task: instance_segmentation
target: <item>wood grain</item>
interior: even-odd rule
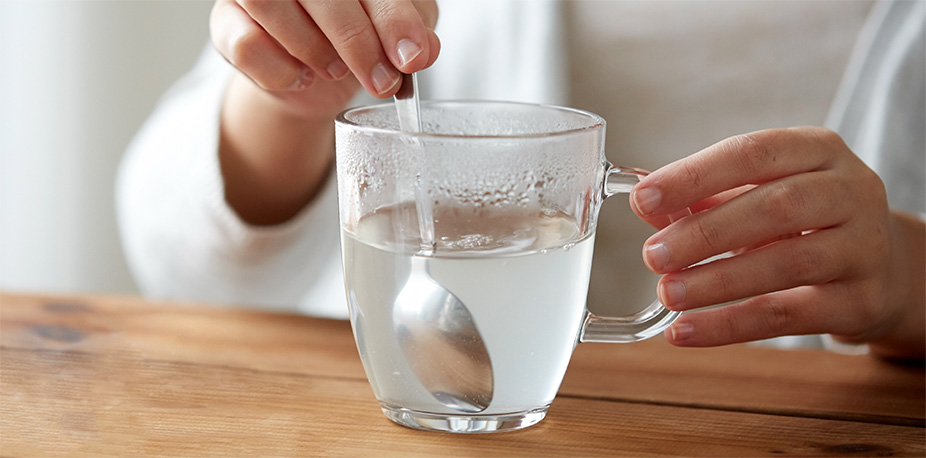
[[[629,345],[580,344],[549,416],[537,426],[513,433],[465,436],[421,432],[397,426],[383,417],[366,381],[347,322],[206,306],[150,302],[128,297],[0,295],[0,456],[709,456],[926,456],[923,368],[897,367],[872,358],[836,355],[827,352],[785,351],[738,346],[709,350],[677,349],[657,340]]]
[[[780,350],[742,345],[708,349],[676,348],[661,340],[654,340],[632,345],[583,344],[577,348],[560,392],[591,397],[607,397],[617,400],[668,403],[687,406],[849,420],[860,419],[885,423],[923,427],[926,408],[926,387],[923,367],[898,366],[866,355],[841,355],[822,350]]]

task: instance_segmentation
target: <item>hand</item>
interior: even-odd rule
[[[431,65],[438,56],[440,44],[433,30],[437,17],[437,7],[435,1],[379,0],[216,0],[210,19],[211,36],[215,47],[227,60],[257,85],[285,102],[295,115],[331,117],[342,109],[361,85],[374,96],[385,99],[398,91],[401,74],[419,71]]]
[[[682,315],[665,334],[671,343],[682,346],[712,346],[790,335],[828,333],[845,342],[870,342],[874,351],[883,355],[923,357],[924,311],[923,222],[890,213],[882,181],[847,148],[839,136],[822,128],[805,127],[761,131],[729,138],[689,157],[663,167],[642,180],[631,195],[631,204],[637,214],[657,227],[664,227],[644,243],[644,259],[650,270],[663,275],[656,292],[667,308],[683,312],[732,301],[740,302]],[[694,213],[666,227],[665,215],[671,214],[689,205]],[[732,256],[699,265],[703,260],[729,252]]]
[[[440,44],[432,29],[437,19],[437,7],[434,1],[380,0],[217,0],[212,10],[210,29],[215,48],[241,72],[231,81],[222,106],[220,129],[219,156],[226,200],[243,221],[259,225],[272,225],[288,221],[312,201],[331,172],[334,153],[334,116],[343,110],[361,86],[378,98],[393,96],[400,86],[401,72],[412,73],[430,66],[438,56]]]

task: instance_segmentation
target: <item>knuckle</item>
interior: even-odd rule
[[[377,2],[371,7],[369,14],[372,19],[388,21],[392,20],[400,16],[399,2]]]
[[[796,318],[794,315],[792,307],[787,303],[779,299],[774,295],[765,295],[764,312],[760,315],[761,319],[761,324],[768,336],[777,336],[789,334],[789,329]]]
[[[736,286],[739,282],[736,281],[734,273],[727,269],[719,268],[711,274],[711,286],[709,290],[713,300],[710,302],[718,302],[739,299],[738,289]]]
[[[794,317],[790,307],[786,304],[772,297],[767,304],[766,313],[763,315],[765,328],[773,335],[782,335],[787,334],[789,328]]]
[[[763,200],[765,211],[769,218],[785,226],[793,226],[802,216],[806,210],[808,203],[807,197],[804,192],[800,187],[791,185],[783,181],[777,181],[766,186],[766,191]]]
[[[735,148],[738,154],[736,156],[740,159],[737,162],[744,173],[748,176],[756,176],[765,173],[771,164],[776,161],[775,151],[773,151],[768,142],[759,133],[748,133],[735,136],[731,138],[730,147]],[[767,131],[764,135],[770,135]]]
[[[880,324],[886,320],[886,309],[883,299],[884,293],[877,288],[864,282],[855,282],[834,286],[839,288],[837,294],[845,299],[846,315],[852,318],[845,322],[836,332],[847,339],[861,342],[867,339],[871,334],[879,332]]]
[[[338,26],[333,33],[333,41],[343,48],[349,50],[362,49],[368,46],[370,42],[376,39],[375,32],[366,23],[359,21],[348,21]]]
[[[228,60],[233,65],[250,78],[256,84],[263,89],[273,91],[286,89],[293,85],[292,75],[287,72],[266,72],[261,67],[261,63],[266,59],[261,55],[266,49],[267,39],[261,30],[254,28],[243,31],[234,36],[230,42]]]
[[[717,343],[734,343],[752,339],[759,330],[760,322],[755,317],[755,312],[751,310],[755,305],[756,297],[747,301],[730,304],[714,309],[711,318],[712,338]],[[707,311],[703,313],[710,313],[713,311]]]
[[[784,268],[785,273],[791,280],[799,285],[811,285],[823,282],[829,279],[832,275],[831,271],[833,264],[828,254],[823,249],[805,244],[791,244],[792,248],[788,251]]]
[[[705,221],[703,217],[699,217],[694,219],[695,226],[698,234],[703,244],[714,254],[718,253],[722,248],[722,235],[717,226],[709,224]]]
[[[703,175],[703,171],[695,161],[685,161],[681,163],[683,164],[682,171],[690,187],[697,189],[699,188],[704,179]]]
[[[244,27],[229,38],[227,47],[228,51],[227,59],[236,67],[240,69],[246,68],[252,66],[258,57],[263,39],[263,34],[261,30],[255,27]]]
[[[744,331],[739,314],[741,308],[741,304],[734,304],[718,309],[719,313],[714,316],[713,328],[715,336],[718,340],[727,341],[733,341],[738,340],[736,336],[742,335]]]
[[[806,131],[820,142],[824,148],[825,151],[837,151],[841,149],[848,149],[841,136],[834,131],[827,128],[815,126],[811,126],[809,127],[805,127]]]
[[[816,283],[822,269],[822,263],[817,254],[807,248],[803,249],[792,250],[788,259],[787,272],[792,281],[800,285],[808,285]]]

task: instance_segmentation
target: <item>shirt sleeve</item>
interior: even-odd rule
[[[219,115],[225,92],[234,70],[209,45],[192,71],[167,91],[129,146],[117,172],[116,189],[116,213],[124,250],[132,273],[141,292],[151,298],[218,303],[341,318],[347,316],[340,265],[336,183],[333,171],[316,199],[288,223],[268,227],[248,225],[226,203],[218,157]]]
[[[876,3],[858,38],[845,74],[828,115],[826,125],[840,134],[850,148],[884,180],[890,207],[926,218],[926,97],[926,2],[892,1],[881,1]]]

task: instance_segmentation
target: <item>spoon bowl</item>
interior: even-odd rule
[[[492,400],[493,392],[493,375],[489,355],[470,312],[454,294],[436,282],[428,271],[428,258],[414,255],[408,280],[397,296],[393,311],[393,319],[398,341],[407,362],[420,381],[436,399],[446,406],[467,413],[477,413],[486,409]]]

